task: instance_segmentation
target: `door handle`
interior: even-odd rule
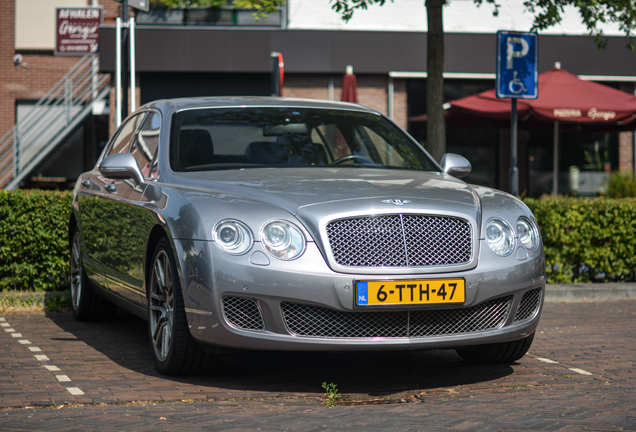
[[[91,185],[91,181],[87,179],[86,179],[81,182],[81,183],[84,187],[89,188]]]
[[[107,184],[105,187],[107,191],[113,193],[117,191],[117,187],[113,184],[111,183],[112,184]]]

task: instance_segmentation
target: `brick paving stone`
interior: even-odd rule
[[[222,358],[218,370],[198,377],[166,378],[157,374],[151,361],[145,322],[123,313],[112,323],[75,323],[69,313],[7,316],[13,328],[51,359],[40,364],[26,346],[19,343],[6,332],[0,334],[0,430],[235,430],[467,430],[471,431],[534,430],[636,430],[636,347],[632,340],[636,325],[636,301],[606,302],[547,303],[536,339],[528,355],[511,366],[476,366],[463,363],[453,351],[378,353],[250,353]],[[412,403],[325,408],[320,403],[322,381],[333,382],[351,400],[403,399],[418,401]],[[73,398],[54,375],[66,375],[87,394]],[[38,405],[45,407],[27,410],[2,408]],[[56,365],[61,371],[49,372],[41,364]],[[537,357],[558,360],[557,364],[542,363]],[[569,368],[586,370],[593,375],[580,375]],[[74,404],[54,410],[52,403]],[[280,395],[292,399],[274,399]],[[89,405],[105,402],[105,406]]]

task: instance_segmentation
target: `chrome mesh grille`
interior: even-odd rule
[[[527,292],[523,296],[516,313],[515,317],[515,321],[521,321],[530,318],[535,315],[538,310],[540,304],[541,294],[541,289],[537,288]]]
[[[512,296],[492,300],[467,308],[435,310],[364,312],[342,312],[320,307],[287,302],[282,304],[282,311],[289,333],[296,336],[331,338],[372,338],[376,337],[393,338],[437,336],[470,333],[498,328],[504,324],[511,304]]]
[[[231,325],[238,328],[248,330],[264,330],[265,328],[260,310],[255,300],[241,297],[223,297],[223,311],[226,321]]]
[[[464,264],[470,262],[472,249],[471,225],[466,220],[452,217],[420,215],[398,215],[367,216],[336,220],[327,224],[327,235],[335,260],[339,265],[355,267],[416,267]]]

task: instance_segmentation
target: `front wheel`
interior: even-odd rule
[[[462,359],[473,363],[488,364],[507,364],[512,363],[521,358],[527,353],[534,339],[534,333],[523,339],[507,342],[484,345],[473,346],[455,349]]]
[[[192,338],[188,326],[184,303],[174,257],[169,241],[164,237],[157,244],[153,257],[148,296],[149,333],[155,365],[160,373],[167,375],[179,375],[194,374],[202,372],[209,368],[211,361],[211,355],[203,351],[197,342]]]

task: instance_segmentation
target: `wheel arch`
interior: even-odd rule
[[[75,230],[78,226],[77,220],[75,215],[72,211],[71,214],[69,218],[68,231],[68,242],[69,246],[72,244],[73,240],[72,235],[73,237],[74,228]]]
[[[152,267],[152,261],[155,249],[160,239],[164,237],[168,237],[168,234],[164,227],[160,225],[155,225],[152,229],[149,235],[146,247],[144,265],[145,273],[144,271],[145,294],[148,295],[149,284]]]

